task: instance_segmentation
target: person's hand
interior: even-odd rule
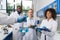
[[[28,17],[25,16],[17,18],[17,22],[19,23],[28,21],[25,19]]]
[[[50,30],[44,26],[43,27],[42,29],[45,31],[51,32],[50,31]]]
[[[37,32],[38,31],[41,32],[42,31],[41,28],[35,28]]]

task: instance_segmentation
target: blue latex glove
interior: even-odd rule
[[[43,30],[40,28],[35,28],[37,32],[38,31],[41,32]]]
[[[24,28],[22,32],[24,33],[28,32],[28,28]]]
[[[21,23],[22,22],[26,22],[27,20],[27,16],[22,16],[24,17],[19,17],[17,20],[17,22]]]
[[[23,33],[24,33],[28,32],[28,28],[20,28],[20,30],[19,31]]]
[[[51,32],[49,29],[44,26],[43,27],[42,29],[45,31]]]

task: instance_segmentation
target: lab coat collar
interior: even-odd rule
[[[47,21],[49,22],[50,22],[54,19],[52,18],[48,21],[48,18]]]
[[[18,13],[16,10],[15,14],[16,12],[18,15],[22,15],[22,13],[19,14]]]
[[[29,20],[32,20],[34,18],[32,17],[31,19],[28,17]]]

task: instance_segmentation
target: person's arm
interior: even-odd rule
[[[1,13],[0,16],[0,23],[1,25],[5,25],[12,24],[16,22],[16,19],[13,17],[11,17],[7,15],[5,15]]]
[[[54,22],[52,26],[51,32],[46,31],[42,31],[42,33],[45,33],[43,34],[47,35],[51,37],[54,36],[55,33],[57,29],[57,22]]]
[[[3,25],[14,24],[16,21],[16,19],[12,17],[13,18],[7,18],[10,16],[6,16],[1,18],[0,19],[0,24]]]
[[[25,22],[27,17],[27,16],[18,17],[14,16],[13,15],[12,13],[11,16],[8,16],[4,15],[0,16],[0,24],[3,25],[14,24],[15,22],[22,23],[20,22]]]

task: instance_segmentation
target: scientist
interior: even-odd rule
[[[13,40],[22,40],[22,33],[19,32],[20,27],[22,27],[23,23],[17,23],[18,18],[21,18],[23,16],[22,11],[22,10],[21,6],[17,6],[17,7],[16,11],[11,13],[10,16],[2,14],[1,12],[0,17],[0,24],[5,25],[6,25],[10,24],[8,25],[12,24],[14,25],[10,25],[13,27]]]
[[[23,33],[19,32],[20,27],[24,26],[23,25],[23,23],[14,23],[14,25],[12,25],[13,29],[13,40],[22,40],[22,34]],[[17,18],[21,18],[23,16],[22,11],[22,10],[21,6],[17,6],[17,7],[16,11],[11,13],[10,16],[10,17],[14,17],[17,21]]]
[[[36,32],[35,29],[31,28],[30,29],[29,27],[28,32],[27,31],[23,37],[23,40],[37,40]],[[32,26],[30,25],[35,25],[35,21],[36,21],[33,15],[33,10],[31,8],[29,11],[28,9],[28,13],[27,22],[27,26],[30,27]]]
[[[44,30],[40,31],[42,32],[41,36],[41,40],[54,40],[54,36],[57,30],[57,26],[56,15],[56,11],[54,9],[50,8],[46,10],[44,16],[45,14],[45,19],[43,20],[40,26],[40,28],[46,28],[50,30],[51,31]]]

